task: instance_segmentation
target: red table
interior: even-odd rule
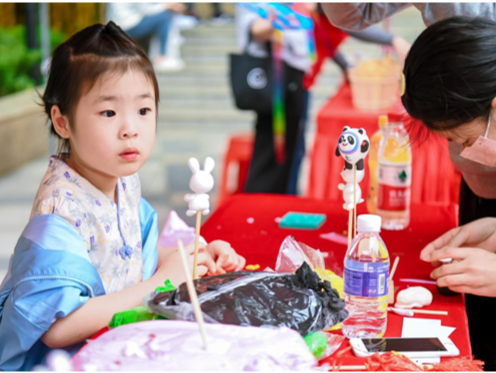
[[[342,202],[336,202],[277,195],[242,194],[231,197],[212,214],[202,227],[201,233],[208,241],[220,239],[230,242],[237,251],[247,259],[247,264],[259,264],[262,270],[267,267],[274,268],[279,248],[285,237],[291,235],[297,240],[322,251],[333,253],[337,264],[342,265],[346,249],[345,245],[339,244],[320,238],[320,234],[330,232],[343,233],[347,227],[347,212],[342,209]],[[456,205],[443,206],[421,205],[412,205],[410,227],[403,231],[385,231],[381,233],[391,257],[401,256],[395,279],[395,285],[405,289],[406,285],[397,279],[408,277],[428,279],[431,268],[430,264],[420,261],[419,252],[428,243],[443,233],[457,225],[458,209]],[[444,310],[449,312],[449,316],[435,316],[442,320],[442,325],[456,327],[450,338],[458,347],[462,356],[472,356],[465,305],[463,296],[448,297],[440,295],[433,286],[428,286],[434,295],[434,302],[425,309]],[[319,230],[303,230],[281,229],[275,221],[276,217],[281,217],[289,211],[326,214],[327,220]],[[386,336],[395,337],[401,336],[402,317],[389,313],[388,318],[388,327]],[[359,364],[362,360],[353,356],[352,352],[346,352],[345,364]],[[366,212],[363,203],[358,210],[358,214]],[[333,265],[327,258],[326,266],[330,269]],[[252,224],[248,223],[248,218],[254,218]],[[346,348],[347,342],[341,347]]]
[[[351,88],[345,84],[338,91],[319,111],[316,119],[317,129],[311,154],[310,171],[306,196],[312,198],[338,200],[342,200],[342,192],[338,190],[338,184],[342,182],[340,174],[343,168],[344,162],[341,157],[335,157],[337,142],[344,126],[364,128],[370,138],[378,129],[378,119],[379,115],[389,114],[387,110],[382,112],[373,113],[360,111],[353,106],[351,99]],[[412,203],[427,203],[436,202],[445,204],[458,203],[460,176],[456,171],[449,157],[446,140],[434,135],[428,138],[413,136],[412,147],[413,158],[412,167]],[[368,164],[366,162],[366,176],[360,184],[365,201],[369,190]],[[400,113],[405,112],[399,102],[397,108],[392,108],[389,112]]]

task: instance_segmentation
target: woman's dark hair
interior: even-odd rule
[[[414,42],[405,62],[404,72],[407,89],[402,97],[402,102],[410,116],[421,121],[429,128],[436,131],[452,129],[480,117],[488,117],[491,107],[491,102],[496,96],[496,22],[487,19],[457,16],[439,22],[427,28]]]
[[[123,74],[130,69],[135,69],[143,72],[151,82],[154,88],[156,105],[158,105],[159,95],[159,88],[153,67],[145,52],[118,26],[110,20],[106,25],[98,24],[88,27],[74,35],[55,50],[52,57],[48,81],[42,98],[44,109],[50,121],[50,132],[59,138],[59,151],[70,151],[69,141],[60,137],[56,132],[53,125],[51,115],[51,109],[53,105],[58,105],[62,114],[67,115],[71,125],[76,106],[82,95],[90,90],[101,76],[108,72]]]

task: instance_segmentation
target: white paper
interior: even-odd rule
[[[440,337],[437,333],[441,325],[441,320],[437,319],[432,319],[414,318],[416,317],[409,318],[405,317],[403,320],[402,337],[407,338],[419,338]]]
[[[456,328],[441,325],[441,320],[437,319],[409,318],[405,317],[403,319],[402,338],[429,338],[436,337],[441,339],[444,338],[448,338]],[[428,358],[413,358],[412,360],[417,364],[436,364],[440,363],[440,357],[430,357]]]

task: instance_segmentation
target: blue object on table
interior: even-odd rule
[[[279,228],[301,229],[305,229],[314,230],[318,229],[322,226],[326,219],[326,215],[324,214],[296,213],[298,212],[289,212],[284,215],[279,223]]]

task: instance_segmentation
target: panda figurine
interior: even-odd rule
[[[344,126],[343,132],[339,138],[335,156],[342,156],[345,160],[345,170],[353,170],[353,165],[356,165],[357,171],[361,171],[364,170],[364,159],[368,153],[370,148],[370,142],[365,130],[361,129],[350,128],[349,126]]]
[[[343,208],[348,211],[353,210],[355,206],[355,202],[358,204],[363,202],[361,191],[359,184],[364,178],[364,159],[368,153],[370,148],[370,144],[369,139],[364,129],[356,129],[345,126],[339,139],[336,151],[336,156],[342,156],[345,160],[345,166],[341,174],[345,184],[338,184],[339,190],[343,191],[343,197],[344,201]],[[356,172],[353,170],[356,164]]]

